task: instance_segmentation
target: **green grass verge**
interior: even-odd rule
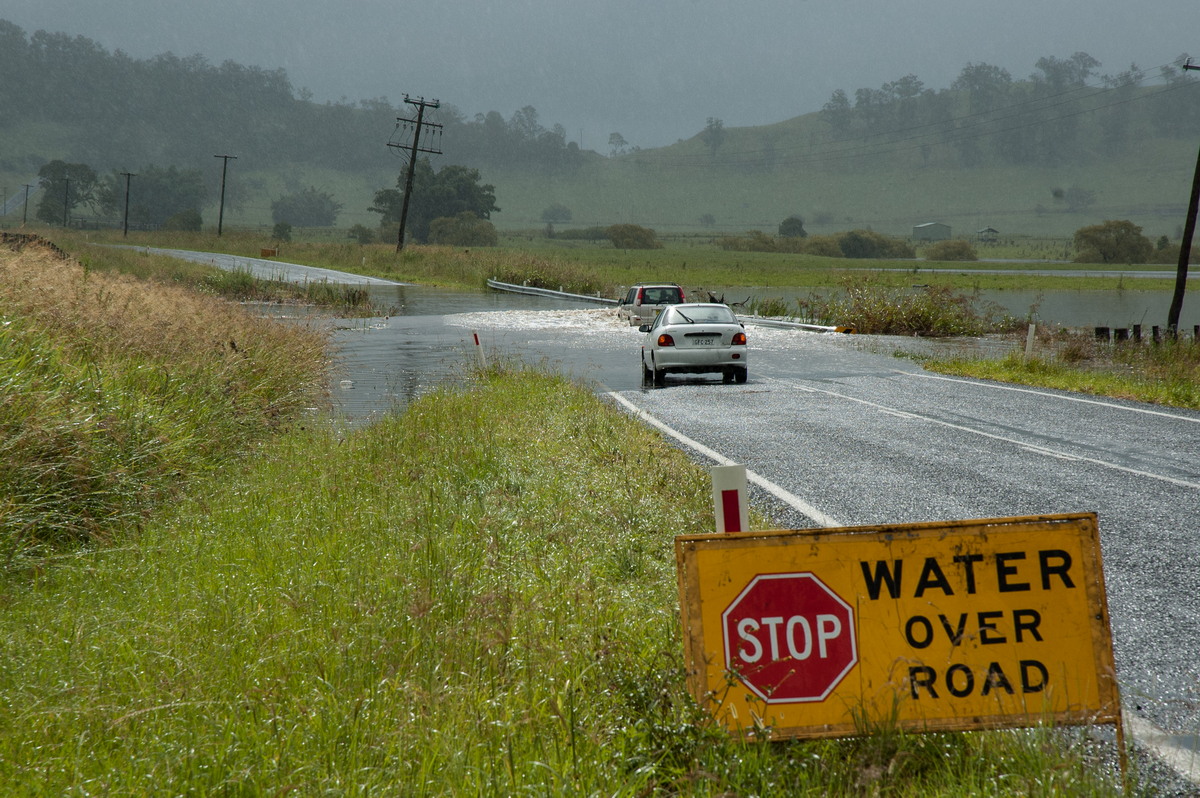
[[[11,795],[277,794],[404,795],[1118,795],[1114,777],[1079,734],[1046,730],[917,736],[886,731],[856,740],[769,744],[737,742],[707,724],[685,691],[671,536],[711,529],[711,493],[704,473],[655,434],[581,388],[544,373],[503,367],[479,376],[473,390],[436,393],[369,427],[344,436],[327,429],[290,430],[243,467],[200,481],[168,516],[150,520],[122,546],[58,559],[36,574],[6,575],[0,592],[0,781]]]
[[[1200,409],[1200,344],[1190,339],[1154,344],[1097,345],[1076,339],[1040,345],[1037,356],[1025,358],[1021,351],[1013,351],[1000,359],[978,358],[922,358],[922,364],[928,369],[942,373],[1125,399],[1177,407]]]

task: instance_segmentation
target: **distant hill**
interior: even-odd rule
[[[1033,78],[1017,81],[993,67],[970,65],[949,89],[927,89],[913,76],[850,96],[837,91],[823,110],[764,127],[726,128],[716,119],[694,137],[663,148],[625,152],[619,141],[609,156],[579,149],[558,123],[546,129],[531,106],[504,118],[496,110],[469,118],[448,104],[431,115],[435,166],[454,163],[475,167],[496,187],[498,227],[537,230],[548,207],[565,206],[575,227],[633,222],[667,233],[735,233],[757,228],[771,233],[785,217],[799,214],[812,234],[861,227],[903,236],[919,223],[943,222],[961,237],[990,226],[1004,235],[1067,236],[1080,226],[1111,218],[1132,219],[1154,237],[1179,235],[1200,136],[1200,84],[1186,71],[1169,69],[1152,80],[1133,71],[1099,78],[1085,53],[1067,59],[1043,58]],[[412,133],[397,122],[413,111],[381,100],[318,104],[296,94],[285,73],[166,53],[144,61],[108,51],[88,39],[38,31],[31,35],[0,19],[0,189],[11,195],[51,159],[85,163],[101,173],[154,166],[201,170],[208,178],[213,202],[220,173],[214,154],[238,155],[230,170],[228,224],[257,224],[269,221],[271,200],[312,185],[333,194],[344,207],[338,225],[375,224],[379,217],[366,211],[376,190],[394,187],[404,164],[399,147]]]

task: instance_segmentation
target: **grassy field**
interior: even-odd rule
[[[130,281],[28,252],[3,258],[3,357],[5,463],[37,441],[52,441],[24,471],[5,471],[2,500],[6,555],[0,565],[0,781],[10,795],[515,795],[1119,795],[1111,749],[1072,729],[911,736],[887,730],[842,742],[740,743],[707,724],[684,689],[672,536],[712,528],[707,474],[655,433],[561,378],[502,363],[457,390],[442,390],[367,428],[346,433],[309,414],[312,380],[324,365],[321,346],[309,334],[248,319],[213,297],[185,296],[160,282]],[[47,474],[63,475],[65,489],[47,490]],[[70,527],[99,534],[58,535]]]
[[[689,290],[722,290],[731,287],[763,289],[837,287],[849,276],[871,274],[897,285],[925,284],[968,292],[978,290],[1171,290],[1174,279],[1122,279],[1118,271],[1173,271],[1174,265],[1079,264],[1047,261],[1032,263],[938,263],[898,260],[859,260],[796,254],[724,251],[714,246],[711,237],[670,238],[664,248],[652,250],[618,250],[605,243],[551,240],[540,234],[508,235],[499,247],[486,248],[410,245],[397,254],[394,243],[360,244],[349,241],[305,240],[279,244],[263,233],[239,231],[217,237],[209,233],[133,233],[125,240],[115,231],[54,231],[54,238],[75,255],[90,262],[95,256],[91,243],[118,243],[219,252],[258,257],[262,248],[279,245],[278,259],[390,279],[479,289],[491,277],[581,292],[616,296],[620,286],[647,281],[681,282]],[[1063,244],[1050,239],[1022,239],[995,245],[995,258],[1042,257]],[[1033,267],[1040,271],[1087,272],[1086,276],[1018,274]],[[945,271],[930,272],[932,266]]]

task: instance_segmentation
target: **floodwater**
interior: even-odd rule
[[[410,285],[369,285],[372,303],[383,314],[369,318],[321,320],[331,326],[335,363],[330,389],[334,418],[354,424],[369,420],[377,415],[405,405],[436,388],[463,384],[476,364],[517,353],[524,359],[562,358],[562,352],[585,344],[590,334],[631,334],[627,325],[618,324],[612,307],[589,302],[488,291],[469,292]],[[309,321],[319,317],[284,306],[263,306],[264,316]],[[555,314],[587,315],[588,324],[571,323],[561,335],[555,335]],[[503,326],[488,321],[497,313],[510,317]],[[631,380],[641,375],[630,365]]]
[[[1081,290],[1032,291],[1028,290],[980,291],[980,308],[990,304],[999,307],[1001,313],[1036,322],[1067,327],[1090,328],[1100,326],[1114,328],[1130,328],[1137,325],[1166,327],[1172,291],[1149,291],[1126,288],[1113,291]],[[780,298],[792,305],[815,294],[825,296],[832,292],[825,290],[808,290],[742,287],[731,287],[716,291],[730,301],[750,299]],[[1180,320],[1180,330],[1189,330],[1200,321],[1200,281],[1189,281],[1189,293],[1185,298]],[[913,291],[920,290],[920,286],[914,285]]]

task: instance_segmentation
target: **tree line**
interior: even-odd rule
[[[1098,157],[1123,155],[1149,137],[1192,137],[1200,126],[1200,100],[1195,89],[1200,83],[1182,68],[1189,58],[1184,53],[1171,65],[1160,67],[1156,84],[1146,85],[1148,75],[1135,64],[1115,75],[1099,75],[1100,62],[1082,51],[1067,58],[1045,57],[1038,60],[1030,77],[1018,81],[1005,69],[984,63],[967,65],[948,89],[933,90],[911,73],[876,89],[860,87],[851,98],[842,88],[835,91],[820,112],[833,141],[914,142],[927,163],[935,149],[951,153],[957,166],[970,167],[996,163],[1044,166],[1083,162]]]
[[[215,66],[200,55],[181,57],[169,52],[138,60],[119,50],[111,52],[87,37],[38,30],[29,36],[16,24],[0,19],[0,109],[0,132],[10,137],[36,123],[52,123],[80,130],[67,144],[68,151],[54,153],[66,161],[90,163],[104,170],[148,163],[180,167],[207,164],[215,152],[236,152],[242,162],[265,168],[308,163],[343,171],[377,173],[387,157],[386,140],[406,111],[382,99],[316,104],[307,91],[294,89],[284,69],[269,70],[228,61]],[[518,110],[507,120],[496,110],[470,117],[444,103],[435,121],[443,125],[447,161],[479,168],[514,166],[554,171],[576,169],[590,155],[568,140],[561,124],[544,127],[532,105]],[[18,172],[38,169],[49,159],[10,150],[0,168]]]

